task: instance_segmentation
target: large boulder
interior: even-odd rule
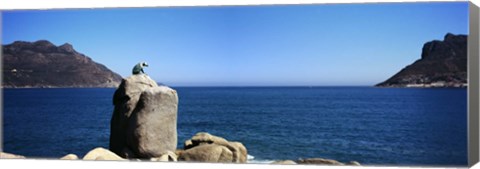
[[[130,118],[128,127],[127,144],[136,155],[137,157],[144,158],[159,157],[168,152],[172,152],[176,150],[177,140],[177,129],[176,131],[177,115],[178,99],[176,91],[170,88],[161,85],[160,87],[150,88],[143,91],[137,104],[136,107],[132,113]]]
[[[137,74],[124,79],[115,93],[113,98],[114,110],[111,121],[111,128],[109,149],[120,156],[126,158],[147,158],[158,157],[164,154],[168,151],[175,151],[177,141],[176,120],[177,116],[178,98],[176,91],[165,86],[160,86],[146,74]]]
[[[190,139],[184,142],[184,149],[186,150],[194,147],[199,145],[206,144],[213,144],[211,143],[222,145],[228,144],[228,141],[225,139],[221,137],[215,136],[205,132],[199,132]]]
[[[121,84],[115,92],[113,98],[114,110],[111,121],[110,141],[109,148],[111,151],[125,158],[127,155],[132,156],[132,154],[127,154],[128,150],[126,142],[126,132],[128,124],[128,121],[139,99],[142,92],[148,88],[150,88],[158,86],[157,83],[148,76],[144,74],[137,75],[133,75],[127,78],[122,80]]]
[[[205,162],[226,163],[230,163],[235,160],[233,160],[233,154],[227,147],[219,145],[213,144],[202,144],[204,145],[197,146],[182,152],[178,160],[181,161],[188,161]]]
[[[247,160],[247,150],[245,146],[241,143],[239,142],[231,142],[221,137],[215,136],[205,132],[199,132],[189,140],[185,141],[184,146],[185,152],[184,152],[180,155],[179,160],[184,160],[188,161],[194,158],[186,159],[188,158],[181,158],[183,154],[187,152],[191,149],[202,146],[207,145],[211,145],[222,146],[226,148],[232,153],[231,156],[231,161],[227,161],[229,162],[240,163],[245,163]],[[190,155],[195,152],[199,152],[198,149],[197,151],[186,153]],[[209,150],[207,149],[201,149],[204,150]]]

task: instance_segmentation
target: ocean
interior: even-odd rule
[[[364,165],[467,166],[467,90],[463,88],[386,88],[364,87],[173,87],[179,95],[179,103],[177,127],[178,135],[178,149],[183,148],[183,142],[199,132],[205,132],[222,137],[228,140],[242,142],[246,147],[251,158],[250,162],[264,163],[268,161],[318,157],[338,160],[342,162],[357,161]],[[66,88],[68,89],[3,89],[3,151],[35,158],[58,158],[70,153],[77,154],[80,158],[93,148],[100,147],[108,148],[111,118],[113,109],[112,97],[115,89],[94,88],[88,89]]]

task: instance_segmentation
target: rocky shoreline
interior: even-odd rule
[[[174,152],[170,152],[162,156],[148,159],[134,158],[123,158],[114,153],[109,150],[102,147],[98,147],[91,150],[84,156],[80,158],[75,154],[68,154],[64,156],[56,159],[63,160],[74,160],[97,161],[139,161],[162,162],[194,162],[217,163],[222,163],[227,164],[232,163],[251,163],[255,164],[257,162],[251,162],[247,161],[243,162],[231,162],[228,157],[224,155],[229,153],[220,154],[220,156],[213,155],[219,158],[212,158],[212,155],[218,153],[215,148],[218,145],[206,145],[201,148],[197,148],[193,153],[186,153],[185,150],[177,150]],[[344,163],[335,160],[322,158],[313,158],[301,159],[301,158],[297,160],[280,160],[267,163],[265,164],[280,165],[321,165],[344,166],[362,166],[358,161],[352,161]],[[0,159],[28,159],[29,157],[4,152],[0,152]],[[199,156],[195,154],[199,151],[203,154],[209,154],[205,156]],[[50,159],[49,157],[44,159]],[[193,161],[192,158],[196,158]]]
[[[110,134],[110,141],[109,148],[98,147],[90,151],[80,159],[76,154],[68,154],[60,158],[63,160],[102,160],[125,161],[145,161],[184,162],[232,163],[248,163],[248,152],[246,147],[240,142],[227,140],[227,139],[204,132],[197,133],[189,139],[185,141],[182,149],[177,149],[177,121],[178,105],[179,99],[176,91],[166,86],[160,86],[146,74],[136,74],[122,80],[113,97],[114,110],[112,114]],[[329,165],[352,165],[357,166],[361,164],[355,161],[344,163],[335,160],[320,158],[308,158],[310,159],[287,160],[275,161],[270,164],[306,164]],[[2,152],[0,152],[0,159],[24,159],[28,157]]]
[[[81,158],[75,154],[68,154],[57,159],[64,160],[76,160],[99,161],[140,161],[163,162],[195,162],[218,163],[256,163],[247,161],[247,149],[241,142],[229,141],[221,137],[215,136],[205,132],[199,132],[190,139],[184,141],[184,149],[177,149],[173,152],[169,151],[159,156],[147,158],[125,158],[105,148],[101,147],[94,148]],[[346,165],[351,166],[362,166],[358,161],[351,161],[344,163],[335,160],[322,158],[314,158],[300,159],[296,160],[280,160],[271,162],[266,164],[283,165],[291,165],[295,164],[308,165],[331,165],[342,166]],[[0,152],[0,159],[27,159],[28,157],[20,155],[3,152]]]
[[[80,158],[74,154],[69,154],[57,159],[62,160],[74,160],[97,161],[139,161],[162,162],[186,162],[188,161],[178,160],[170,157],[178,156],[180,152],[184,150],[179,150],[175,153],[156,158],[144,159],[126,159],[119,156],[112,152],[107,149],[101,147],[97,147],[87,153],[84,157]],[[330,159],[318,158],[306,158],[308,159],[288,160],[280,160],[268,163],[266,164],[279,165],[321,165],[344,166],[362,166],[358,161],[352,161],[345,163]],[[0,159],[28,159],[28,157],[23,156],[4,152],[0,152]],[[207,161],[189,161],[192,162],[209,162]],[[243,164],[250,163],[256,164],[254,162],[248,162],[248,161]],[[228,164],[228,162],[221,162],[225,164]]]

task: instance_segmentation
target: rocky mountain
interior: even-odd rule
[[[376,85],[378,87],[466,87],[467,81],[467,35],[456,35],[449,33],[445,36],[443,41],[435,40],[424,44],[422,51],[421,58],[416,61],[412,64],[405,67],[399,72],[387,80]]]
[[[74,50],[73,46],[67,43],[60,46],[56,46],[50,42],[45,40],[39,40],[41,41],[31,42],[17,41],[11,44],[3,45],[3,51],[2,55],[3,63],[2,69],[3,73],[3,77],[2,86],[6,88],[18,88],[33,87],[37,88],[62,87],[116,87],[120,84],[122,77],[101,64],[95,62],[90,58]]]

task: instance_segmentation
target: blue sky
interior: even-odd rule
[[[468,2],[444,2],[442,3],[387,3],[252,6],[180,7],[96,9],[56,10],[19,10],[2,12],[2,44],[9,44],[18,40],[27,41],[48,40],[57,45],[69,43],[79,52],[106,66],[124,77],[129,76],[134,65],[141,61],[147,61],[150,66],[144,71],[157,81],[174,86],[281,86],[285,85],[318,86],[334,86],[371,85],[384,81],[407,65],[420,58],[423,43],[433,40],[442,40],[446,33],[468,34]]]

